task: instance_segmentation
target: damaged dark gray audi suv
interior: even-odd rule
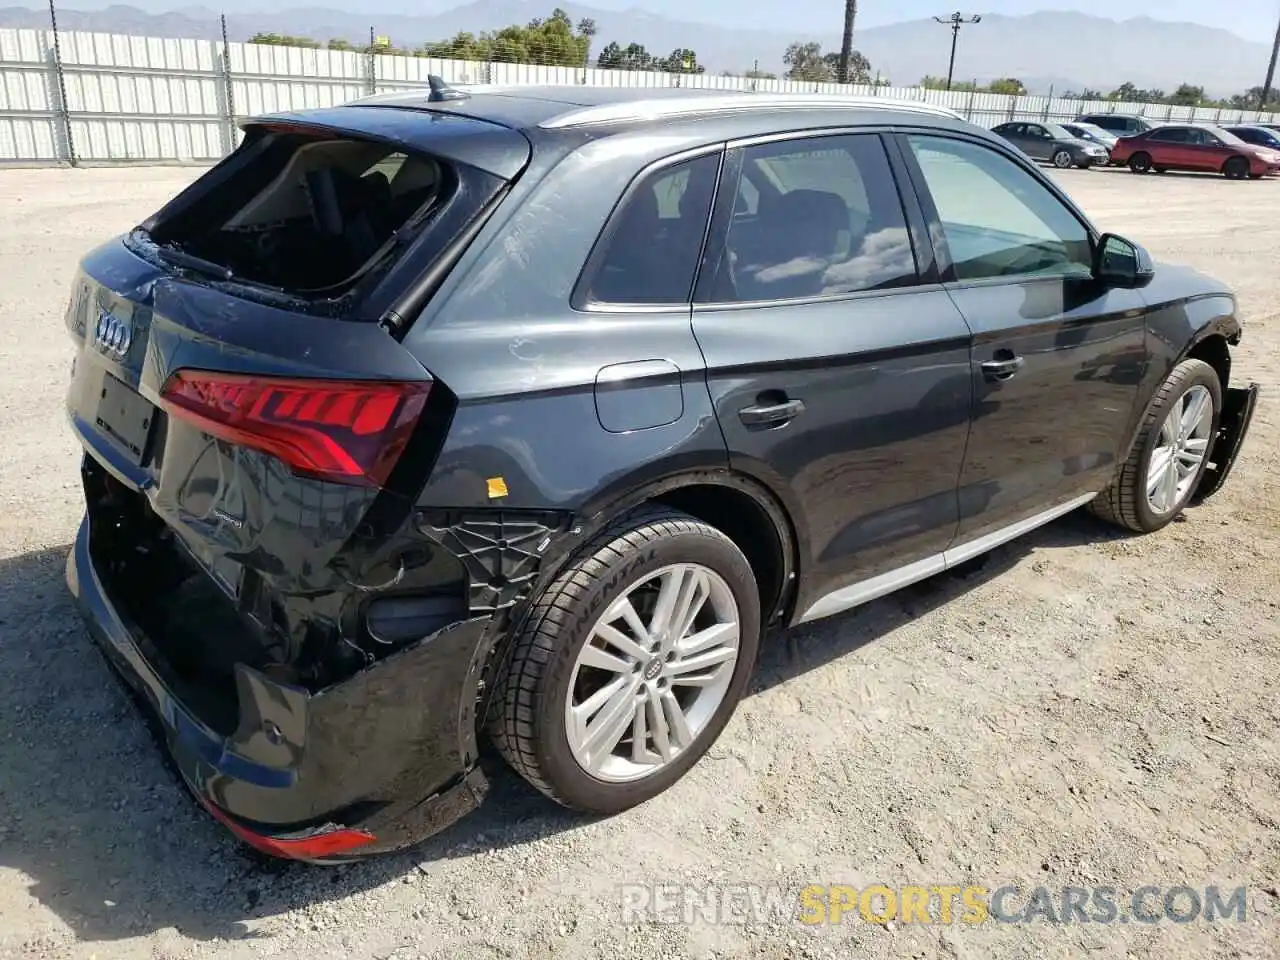
[[[871,99],[594,88],[451,88],[440,81],[425,90],[250,121],[241,146],[133,230],[85,255],[65,318],[78,349],[67,405],[80,444],[86,512],[66,574],[99,645],[154,721],[181,776],[206,809],[246,843],[274,855],[324,864],[402,848],[461,818],[485,796],[490,747],[547,797],[578,810],[608,814],[640,804],[674,784],[719,736],[749,684],[762,637],[848,609],[966,561],[1081,506],[1132,531],[1154,532],[1225,481],[1250,423],[1258,386],[1232,384],[1232,349],[1242,335],[1231,291],[1185,268],[1155,264],[1138,244],[1098,230],[1054,183],[1002,139],[928,105]]]

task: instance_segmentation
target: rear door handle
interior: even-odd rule
[[[1024,365],[1024,358],[1020,356],[1011,356],[981,363],[981,369],[985,379],[993,381],[1003,381],[1011,379]]]
[[[793,419],[805,410],[805,405],[803,401],[798,399],[791,399],[786,401],[774,404],[750,406],[739,410],[738,414],[740,419],[745,425],[753,426],[779,424],[787,422]]]

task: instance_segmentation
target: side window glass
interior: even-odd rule
[[[968,142],[937,137],[912,135],[907,138],[938,212],[942,229],[959,280],[1028,275],[1091,275],[1091,242],[1086,228],[1059,199],[1025,169],[993,150]]]
[[[587,299],[598,303],[631,304],[683,304],[689,302],[719,168],[719,154],[698,157],[656,171],[629,194],[622,208],[616,211],[600,243],[604,245],[589,279]]]
[[[917,266],[898,192],[882,141],[877,135],[863,134],[797,139],[743,148],[742,177],[758,200],[754,217],[734,216],[728,226],[711,299],[720,302],[745,302],[803,298],[899,287],[917,282]]]

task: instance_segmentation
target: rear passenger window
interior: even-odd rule
[[[727,230],[709,297],[714,302],[744,302],[804,298],[897,287],[917,282],[916,263],[897,189],[881,139],[874,134],[807,138],[759,145],[743,149],[739,197],[752,196],[755,204],[738,203]]]
[[[681,162],[651,173],[626,199],[606,229],[599,251],[590,263],[586,299],[598,303],[623,304],[683,304],[689,302],[719,170],[720,154],[712,154]]]

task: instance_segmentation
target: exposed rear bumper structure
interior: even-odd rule
[[[277,682],[244,665],[237,667],[238,728],[227,737],[212,730],[175,694],[162,655],[117,608],[97,572],[90,549],[90,524],[85,518],[67,562],[66,579],[101,650],[149,711],[181,776],[202,804],[244,841],[274,855],[316,862],[333,862],[405,847],[447,826],[477,807],[487,792],[487,781],[477,766],[474,705],[487,644],[488,616],[450,626],[374,664],[347,680],[316,693]]]

